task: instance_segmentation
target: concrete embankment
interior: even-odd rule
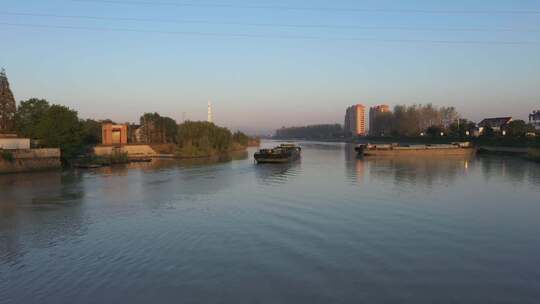
[[[24,150],[2,150],[0,160],[0,173],[13,173],[59,169],[61,168],[60,153],[60,149],[26,149]]]

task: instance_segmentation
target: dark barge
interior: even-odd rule
[[[257,163],[285,163],[294,161],[299,159],[301,155],[301,148],[293,144],[282,144],[278,146],[271,149],[262,149],[255,153],[254,157]]]
[[[408,156],[419,157],[428,156],[473,155],[476,151],[469,142],[458,142],[450,144],[438,144],[416,145],[385,144],[364,144],[358,145],[355,149],[359,156],[383,156],[387,157]]]

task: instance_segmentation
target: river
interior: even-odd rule
[[[232,160],[209,162],[196,161],[186,162],[165,161],[84,171],[49,172],[0,176],[0,303],[476,303],[539,303],[540,292],[540,165],[519,159],[489,156],[467,158],[357,159],[350,144],[302,142],[303,154],[301,162],[285,165],[254,165],[252,156],[253,150]]]

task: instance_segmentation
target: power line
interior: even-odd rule
[[[153,30],[122,28],[96,27],[73,26],[53,25],[18,23],[10,23],[0,22],[0,26],[24,27],[28,28],[45,29],[78,30],[104,32],[120,32],[147,33],[177,35],[215,37],[232,38],[249,38],[272,39],[299,40],[313,40],[336,41],[382,42],[385,43],[409,43],[432,44],[463,44],[486,45],[523,45],[536,46],[540,45],[540,41],[517,41],[487,40],[434,40],[412,39],[384,39],[356,37],[327,37],[315,36],[293,35],[277,35],[255,34],[233,33],[195,32],[197,31],[173,31]]]
[[[180,19],[162,19],[144,18],[122,17],[110,17],[79,15],[65,15],[38,13],[26,13],[4,12],[0,12],[0,15],[13,16],[40,17],[67,19],[80,19],[106,21],[130,21],[137,22],[160,23],[198,24],[219,25],[234,25],[243,26],[266,27],[306,28],[350,29],[369,30],[388,30],[411,31],[438,31],[461,32],[540,32],[540,29],[514,28],[474,28],[470,27],[456,28],[426,27],[389,26],[369,26],[347,25],[313,24],[290,24],[268,23],[225,22],[219,21],[192,20]]]
[[[351,8],[329,7],[312,7],[288,6],[266,5],[244,5],[217,3],[172,2],[133,0],[70,0],[74,2],[99,3],[104,4],[144,5],[159,6],[199,7],[210,8],[253,9],[288,10],[307,11],[351,12],[364,13],[391,13],[414,14],[501,14],[537,15],[540,15],[540,10],[438,10],[416,9],[404,9],[366,8]]]

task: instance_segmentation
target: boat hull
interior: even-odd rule
[[[257,163],[286,163],[294,161],[299,159],[301,155],[297,154],[299,155],[292,155],[287,157],[283,157],[273,156],[275,157],[264,155],[255,155],[255,159]]]
[[[359,153],[359,155],[368,156],[392,157],[403,156],[409,156],[413,157],[418,156],[462,156],[474,155],[476,152],[476,150],[472,148],[457,148],[455,149],[421,149],[399,150],[365,150]]]
[[[279,146],[272,149],[262,149],[258,151],[258,152],[254,154],[254,158],[257,163],[286,163],[294,161],[299,159],[301,154],[301,148],[297,146],[288,144],[283,144]]]
[[[401,146],[393,144],[391,145],[386,144],[382,145],[372,145],[366,144],[357,146],[355,149],[359,156],[383,156],[387,157],[406,156],[416,157],[417,156],[464,156],[473,155],[476,153],[476,149],[470,146],[467,142],[462,144],[458,143],[457,144],[447,145],[415,145]]]

